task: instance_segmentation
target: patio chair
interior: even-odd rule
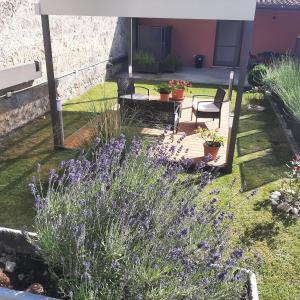
[[[197,125],[197,119],[200,118],[206,118],[219,119],[219,127],[220,129],[221,121],[221,113],[222,107],[226,93],[222,88],[218,88],[214,97],[213,96],[205,95],[193,95],[192,100],[192,106],[191,121],[193,117],[193,113],[196,117],[196,127]],[[200,97],[213,98],[212,100],[199,101],[195,101],[195,99]]]
[[[141,88],[147,90],[147,94],[149,98],[150,94],[150,90],[148,88],[141,86],[135,86],[133,78],[120,78],[117,80],[118,92],[118,99],[120,96],[127,95],[131,95],[135,94],[135,89],[136,87]]]

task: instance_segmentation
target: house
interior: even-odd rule
[[[204,67],[217,66],[234,66],[239,64],[239,57],[242,34],[243,22],[239,22],[227,20],[218,21],[214,20],[193,20],[171,19],[138,19],[136,24],[150,26],[171,26],[172,30],[171,47],[171,54],[180,56],[186,66],[194,66],[194,54],[201,54],[205,56]],[[300,35],[300,0],[257,0],[256,16],[255,16],[253,40],[251,53],[254,54],[265,52],[288,53],[293,53],[296,43],[296,37]],[[190,9],[186,7],[183,9]]]

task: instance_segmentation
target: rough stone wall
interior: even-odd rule
[[[110,56],[116,57],[127,53],[127,19],[111,17],[70,17],[50,16],[50,26],[52,38],[52,45],[55,73],[56,77],[99,61],[107,60]],[[33,85],[38,84],[46,81],[46,69],[45,65],[41,23],[40,16],[35,15],[34,6],[35,0],[0,0],[0,69],[36,60],[42,61],[43,78],[36,80]],[[8,99],[0,99],[0,136],[6,134],[10,131],[43,114],[48,108],[47,90],[43,89],[33,89],[40,97],[36,97],[32,91],[23,92]],[[81,94],[88,89],[103,81],[106,76],[106,64],[102,64],[59,80],[58,93],[60,98],[67,99]],[[41,90],[46,94],[41,94]],[[32,97],[31,101],[27,98]],[[21,106],[23,102],[25,107]]]

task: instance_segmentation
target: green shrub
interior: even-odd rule
[[[287,56],[285,59],[275,60],[267,69],[264,79],[264,83],[267,88],[274,93],[280,97],[285,104],[298,120],[300,120],[300,66],[298,61],[292,58]]]
[[[263,82],[264,76],[266,75],[267,71],[267,66],[263,64],[260,64],[256,66],[249,72],[248,77],[248,83],[254,88],[259,88],[263,87],[264,83]]]
[[[159,69],[159,63],[153,55],[149,53],[143,52],[138,52],[134,54],[133,59],[133,67],[136,72],[154,73],[158,73]]]
[[[170,73],[178,71],[182,66],[182,61],[181,57],[177,56],[168,55],[168,56],[161,60],[160,65],[160,71],[163,72],[170,72]]]

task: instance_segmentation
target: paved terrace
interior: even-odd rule
[[[170,138],[172,132],[168,132],[165,139],[164,143],[177,145],[177,141],[184,135],[186,135],[181,144],[183,147],[182,153],[178,154],[180,158],[183,154],[187,158],[191,159],[196,163],[202,160],[204,156],[203,145],[204,141],[194,132],[196,128],[195,119],[195,115],[191,122],[191,116],[192,98],[186,98],[183,103],[182,116],[180,120],[178,131],[174,136],[173,142]],[[221,127],[218,130],[218,124],[219,120],[205,119],[198,118],[198,127],[207,128],[211,130],[217,129],[221,135],[225,138],[225,143],[223,147],[221,147],[219,154],[219,159],[208,163],[212,166],[223,167],[226,165],[226,159],[227,149],[230,105],[230,102],[225,102],[222,107]],[[88,124],[87,126],[83,127],[65,140],[65,146],[68,148],[79,148],[82,144],[83,140],[87,140],[91,134],[91,129]],[[145,134],[155,136],[161,136],[164,132],[164,130],[149,128],[141,128],[141,134]],[[116,113],[118,109],[116,104],[114,109]],[[187,153],[185,153],[185,149],[189,149]]]

